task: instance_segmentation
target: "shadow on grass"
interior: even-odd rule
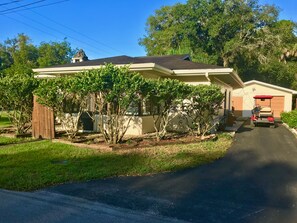
[[[93,150],[81,149],[67,145],[58,143],[52,144],[47,141],[38,142],[12,146],[5,150],[0,150],[0,188],[19,190],[32,190],[47,186],[68,182],[75,182],[87,180],[104,178],[112,176],[143,175],[187,168],[213,161],[223,156],[225,152],[219,149],[211,150],[206,149],[202,152],[195,152],[181,151],[177,153],[168,154],[160,152],[156,150],[156,154],[138,151],[126,153],[121,153],[111,152],[101,153]]]
[[[258,222],[294,222],[297,217],[292,215],[296,213],[295,206],[297,194],[295,190],[297,179],[296,149],[294,145],[284,151],[280,150],[277,146],[273,148],[264,141],[267,146],[261,149],[257,147],[257,142],[252,142],[253,135],[249,138],[250,132],[243,131],[239,133],[233,147],[224,158],[212,163],[196,168],[170,173],[166,173],[143,177],[124,177],[99,180],[76,184],[67,184],[47,189],[49,191],[65,194],[112,205],[167,216],[192,222],[243,222],[247,223]],[[286,152],[292,155],[285,156]],[[270,138],[271,144],[275,142]]]

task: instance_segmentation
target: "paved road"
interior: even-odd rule
[[[16,192],[4,190],[0,190],[0,222],[3,223],[69,223],[89,223],[102,222],[129,223],[133,222],[140,223],[150,223],[154,222],[161,223],[182,223],[183,221],[177,219],[165,217],[133,210],[120,208],[81,198],[54,193],[53,192],[41,191],[31,193],[21,192]]]
[[[123,214],[116,215],[115,222],[121,219],[125,222],[143,219],[153,222],[165,222],[176,220],[191,222],[258,223],[275,223],[297,223],[297,140],[289,131],[282,126],[274,129],[262,127],[258,127],[253,129],[248,126],[244,126],[235,137],[235,141],[232,147],[224,158],[213,163],[200,167],[174,173],[168,173],[142,177],[124,177],[61,185],[36,192],[50,197],[51,194],[62,197],[54,200],[55,204],[60,202],[64,195],[67,199],[74,200],[54,208],[43,209],[43,204],[38,208],[43,210],[36,216],[43,220],[53,215],[60,216],[64,213],[68,216],[75,215],[75,219],[83,219],[84,208],[77,209],[73,206],[80,204],[75,200],[80,198],[82,203],[90,202],[89,207],[96,203],[98,212],[90,212],[90,207],[86,209],[85,220],[90,215],[106,216],[106,211],[99,206],[110,205],[107,210],[114,210],[110,207],[115,207],[115,213],[128,213],[126,220]],[[5,208],[0,199],[0,221]],[[22,214],[18,204],[16,216]],[[25,211],[31,211],[30,207],[26,208],[28,203],[24,204]],[[33,205],[33,213],[38,213]],[[97,222],[105,222],[103,218]],[[107,216],[111,218],[113,212]]]

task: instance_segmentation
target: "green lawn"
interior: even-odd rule
[[[0,127],[3,127],[11,125],[11,123],[8,118],[7,113],[3,112],[0,112]]]
[[[0,188],[16,190],[32,190],[56,184],[68,182],[103,178],[124,175],[141,175],[169,171],[192,167],[213,161],[223,156],[231,144],[232,140],[229,136],[220,136],[217,141],[213,141],[183,145],[158,146],[149,148],[108,152],[100,152],[95,150],[79,148],[69,145],[47,141],[34,142],[0,147]]]
[[[30,140],[32,139],[24,138],[12,138],[0,136],[0,146],[12,144],[21,142]]]

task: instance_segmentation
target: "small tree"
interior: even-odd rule
[[[38,81],[32,75],[26,74],[13,74],[0,78],[0,107],[8,112],[9,119],[16,128],[16,133],[21,134],[26,133],[31,126],[32,115],[33,107],[33,92],[38,86]]]
[[[157,141],[164,138],[166,136],[168,123],[172,120],[177,113],[178,109],[182,102],[190,92],[190,86],[183,83],[177,80],[169,79],[161,79],[157,80],[150,80],[152,90],[148,97],[154,106],[157,106],[159,110],[158,114],[156,116],[153,111],[154,126],[156,133],[156,137]]]
[[[86,107],[86,103],[87,93],[84,89],[80,82],[79,78],[77,76],[71,77],[70,76],[66,77],[43,80],[40,84],[39,88],[34,92],[38,97],[38,102],[53,109],[57,118],[60,120],[63,128],[66,132],[69,138],[74,138],[78,132],[79,122],[81,115],[83,111]],[[72,109],[75,108],[75,110]]]
[[[186,115],[187,125],[189,129],[192,133],[196,133],[203,136],[210,130],[215,126],[214,118],[218,113],[221,107],[224,96],[221,91],[220,87],[213,85],[199,85],[197,86],[192,86],[192,91],[189,98],[185,104],[185,109]]]
[[[85,86],[85,90],[94,96],[96,107],[96,112],[99,116],[99,128],[103,135],[106,142],[114,144],[119,143],[122,139],[126,132],[133,116],[127,116],[126,114],[131,105],[139,103],[141,99],[147,95],[149,85],[143,77],[136,73],[129,71],[129,67],[117,67],[111,64],[106,64],[103,68],[94,70],[86,71],[79,74],[79,79],[82,86]]]

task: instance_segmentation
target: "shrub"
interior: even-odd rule
[[[297,128],[297,110],[294,110],[290,112],[285,112],[281,113],[281,117],[282,121],[288,124],[289,126],[289,127],[293,128]]]
[[[38,81],[32,75],[28,74],[22,74],[20,75],[16,74],[13,74],[0,78],[0,109],[7,111],[9,119],[16,128],[16,133],[19,134],[25,133],[31,126],[31,121],[33,106],[33,92],[38,86]]]

